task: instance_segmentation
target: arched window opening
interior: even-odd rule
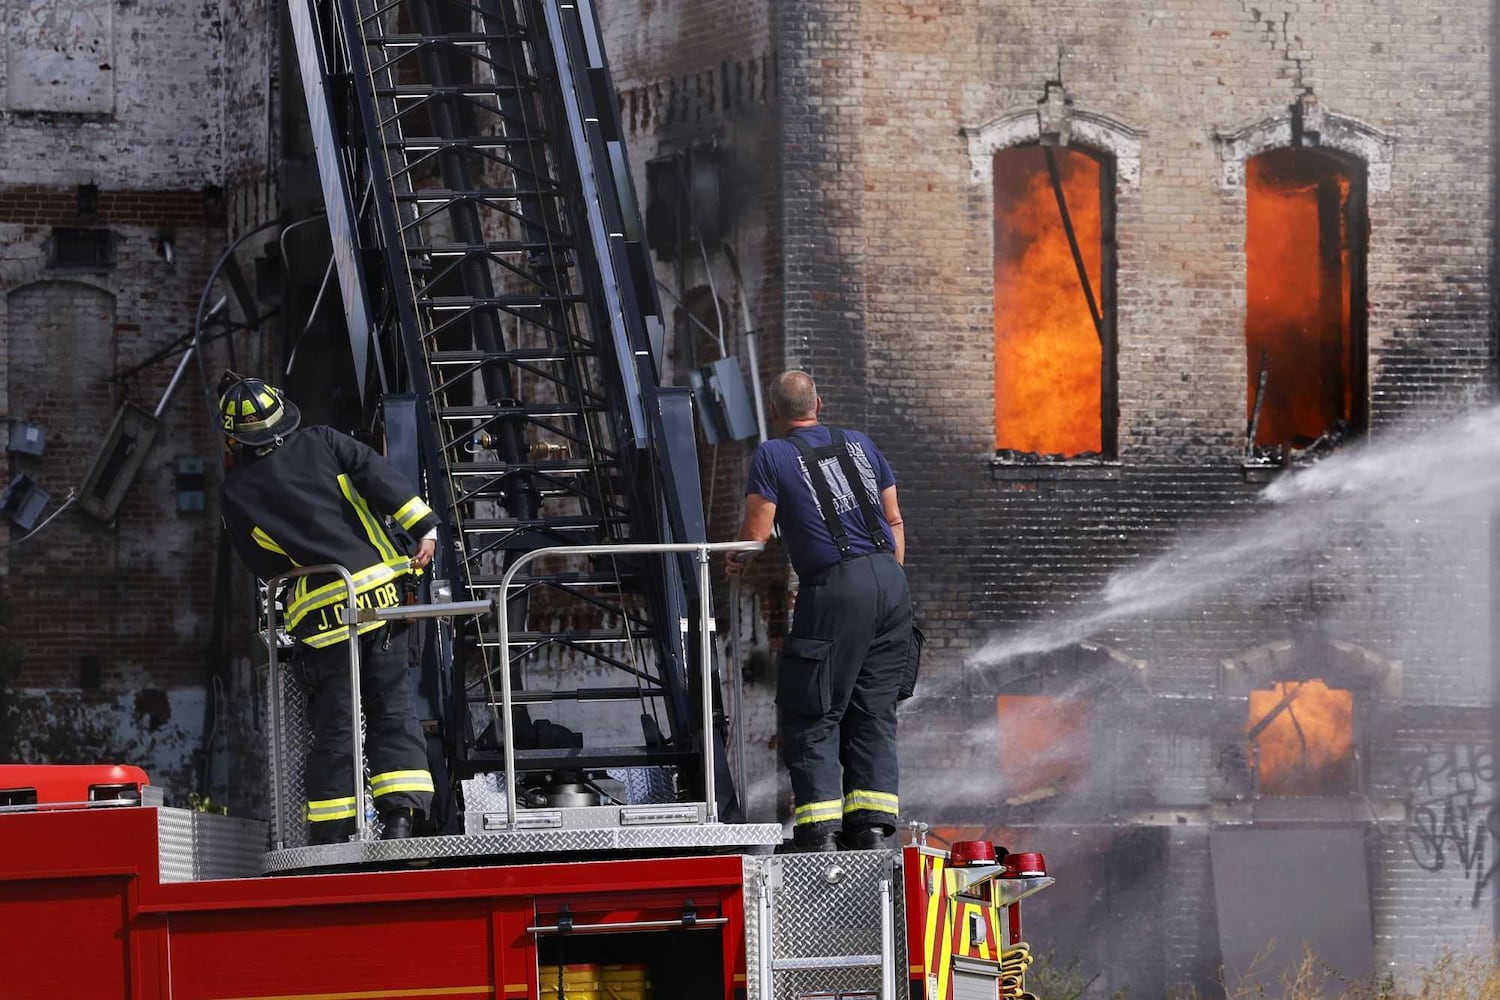
[[[1247,283],[1246,341],[1248,358],[1247,433],[1252,452],[1306,451],[1317,445],[1331,445],[1363,429],[1365,417],[1365,326],[1366,170],[1361,161],[1317,148],[1274,149],[1248,160],[1246,171],[1247,222],[1246,239]]]
[[[997,702],[998,798],[1007,806],[1033,805],[1086,790],[1093,748],[1091,737],[1091,703],[1083,697],[1028,695],[998,695]]]
[[[995,448],[1002,457],[1042,457],[1053,460],[1112,458],[1115,452],[1113,167],[1110,161],[1075,147],[1032,145],[1003,148],[994,156],[995,306]]]
[[[1331,687],[1321,679],[1277,681],[1268,689],[1251,689],[1246,732],[1252,778],[1257,795],[1284,797],[1346,795],[1355,791],[1354,700],[1353,691]]]

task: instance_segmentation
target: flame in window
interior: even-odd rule
[[[996,449],[1069,456],[1101,451],[1101,343],[1077,272],[1042,148],[1030,146],[1002,150],[994,159],[995,292],[994,307],[996,386]],[[1093,157],[1073,149],[1053,149],[1068,210],[1097,304],[1102,301],[1100,290],[1102,256],[1101,167]]]
[[[1307,796],[1349,793],[1353,776],[1353,692],[1328,687],[1322,680],[1278,682],[1271,690],[1252,690],[1246,732],[1249,743],[1249,757],[1256,774],[1257,792],[1270,796]]]
[[[1020,805],[1047,800],[1078,789],[1088,773],[1090,745],[1090,712],[1087,700],[1075,697],[1019,696],[998,696],[997,701],[999,766],[1001,796],[1008,805]]]
[[[1246,336],[1249,382],[1246,414],[1256,421],[1255,445],[1308,444],[1339,421],[1354,421],[1362,361],[1354,320],[1356,254],[1362,254],[1362,210],[1357,208],[1355,172],[1341,161],[1313,150],[1283,149],[1256,156],[1247,165],[1246,281],[1247,285]],[[1254,412],[1262,369],[1267,373],[1259,417]]]

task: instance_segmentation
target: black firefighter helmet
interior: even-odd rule
[[[276,388],[259,379],[248,377],[226,370],[220,380],[218,390],[222,432],[232,441],[253,447],[271,445],[298,427],[300,420],[299,409]]]

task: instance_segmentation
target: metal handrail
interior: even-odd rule
[[[344,567],[334,564],[321,564],[292,570],[267,581],[267,642],[271,691],[271,762],[272,805],[278,850],[283,848],[286,828],[281,791],[282,691],[279,669],[276,612],[274,597],[277,588],[284,580],[317,574],[337,574],[345,584],[347,600],[339,618],[349,631],[351,702],[352,759],[355,791],[357,837],[363,841],[367,832],[367,797],[362,765],[364,755],[361,722],[360,652],[357,625],[369,622],[481,614],[495,610],[492,601],[447,602],[419,605],[399,605],[389,608],[360,608],[352,575]]]
[[[514,743],[513,698],[511,685],[508,617],[503,606],[517,573],[532,560],[547,555],[577,556],[693,553],[697,557],[700,603],[700,656],[706,822],[717,823],[714,752],[712,734],[712,667],[710,625],[712,607],[708,556],[715,552],[753,552],[762,550],[765,544],[755,540],[709,543],[634,543],[544,547],[520,554],[506,570],[498,589],[497,612],[500,650],[504,661],[499,672],[501,680],[501,708],[504,745],[506,825],[509,830],[517,830],[516,765]]]

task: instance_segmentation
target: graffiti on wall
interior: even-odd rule
[[[1493,795],[1494,761],[1491,749],[1480,745],[1458,745],[1425,753],[1409,762],[1404,770],[1404,783],[1409,795],[1406,811],[1405,839],[1410,856],[1422,869],[1432,872],[1460,870],[1472,886],[1471,906],[1478,907],[1481,896],[1495,874],[1500,854],[1500,804]]]

